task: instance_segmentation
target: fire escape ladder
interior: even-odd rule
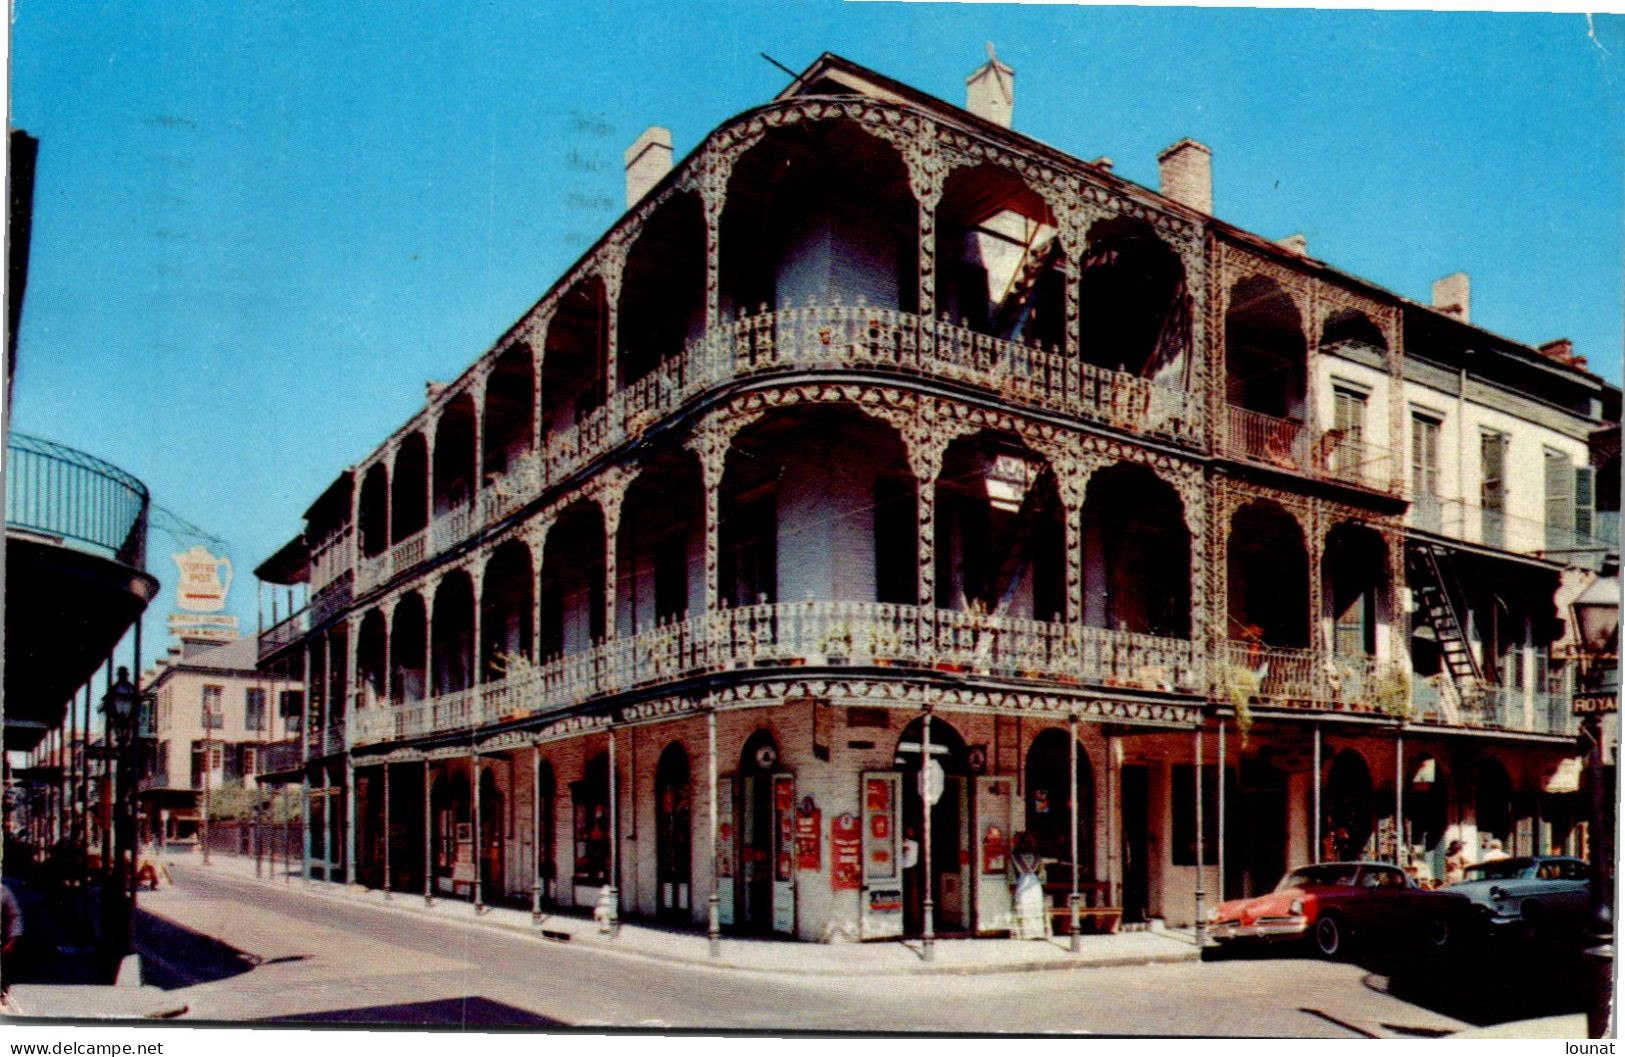
[[[1035,530],[1042,520],[1042,504],[1037,500],[1039,488],[1035,486],[1029,489],[1015,520],[1014,531],[993,583],[994,613],[1002,613],[1006,610],[1030,560]]]
[[[1003,297],[994,310],[992,333],[1012,338],[1017,337],[1030,315],[1039,280],[1058,260],[1061,250],[1061,240],[1053,235],[1041,245],[1029,244],[1024,250],[1022,259],[1013,274]]]
[[[1469,644],[1454,599],[1459,596],[1459,588],[1447,558],[1442,561],[1438,548],[1430,542],[1412,541],[1406,549],[1406,562],[1419,607],[1437,639],[1443,662],[1457,690],[1465,696],[1482,682],[1482,672]]]

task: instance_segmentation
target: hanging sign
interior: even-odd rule
[[[184,553],[171,556],[181,572],[177,590],[177,604],[181,609],[191,613],[214,613],[224,610],[232,576],[232,565],[228,557],[214,557],[203,545],[196,545]]]
[[[862,834],[860,821],[854,814],[847,812],[832,818],[830,835],[831,855],[831,887],[833,891],[848,891],[860,889],[862,880]]]
[[[802,798],[794,818],[797,869],[807,871],[818,871],[822,864],[821,813],[811,795]]]

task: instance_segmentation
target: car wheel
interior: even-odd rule
[[[1448,918],[1441,916],[1430,920],[1425,924],[1424,935],[1428,944],[1433,948],[1441,949],[1449,945],[1451,934],[1451,926]]]
[[[1324,958],[1335,959],[1342,953],[1345,945],[1344,929],[1340,920],[1333,915],[1319,917],[1314,927],[1312,935],[1315,948]]]

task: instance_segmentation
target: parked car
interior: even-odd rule
[[[1563,856],[1522,856],[1484,862],[1468,867],[1463,880],[1445,889],[1469,898],[1476,920],[1497,937],[1512,936],[1527,937],[1538,929],[1550,935],[1584,928],[1590,910],[1589,867],[1585,860]]]
[[[1307,942],[1323,957],[1343,956],[1352,940],[1382,934],[1403,942],[1420,942],[1435,948],[1445,947],[1467,914],[1467,897],[1447,890],[1423,890],[1397,865],[1374,862],[1338,862],[1308,865],[1289,872],[1269,895],[1226,901],[1208,912],[1208,937],[1222,945],[1247,942]]]

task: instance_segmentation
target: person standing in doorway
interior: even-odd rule
[[[1014,888],[1014,917],[1012,939],[1046,939],[1049,934],[1049,924],[1042,879],[1043,861],[1039,854],[1036,841],[1030,833],[1023,831],[1016,836],[1010,862]]]

